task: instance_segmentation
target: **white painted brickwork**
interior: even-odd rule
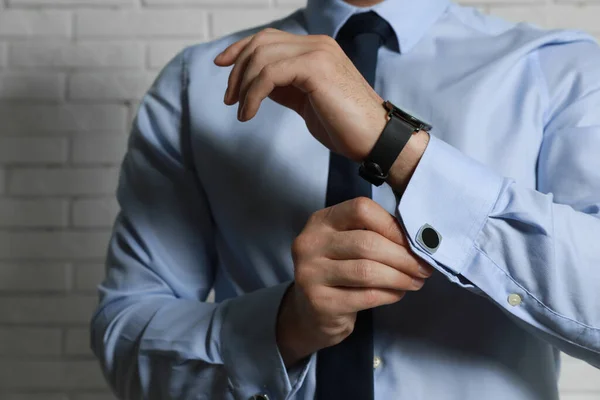
[[[0,0],[0,400],[112,400],[88,347],[87,322],[96,303],[95,286],[103,276],[102,260],[117,206],[113,196],[117,180],[118,166],[125,150],[128,129],[139,99],[162,66],[182,47],[285,16],[305,3],[301,0]],[[600,38],[600,0],[467,0],[462,2],[512,20],[526,20],[543,26],[585,29]],[[600,372],[566,356],[561,382],[564,400],[600,400]]]

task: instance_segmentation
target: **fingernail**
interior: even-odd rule
[[[419,266],[419,272],[422,276],[427,277],[431,276],[433,272],[433,270],[429,268],[426,268],[422,266]]]
[[[229,88],[228,86],[225,92],[224,99],[224,103],[227,104],[228,102]]]
[[[245,103],[243,106],[238,108],[238,119],[239,121],[243,121],[244,110],[245,108]]]
[[[419,289],[424,286],[425,280],[421,278],[413,278],[413,285],[415,288]]]

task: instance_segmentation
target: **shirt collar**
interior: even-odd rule
[[[450,4],[450,0],[386,0],[374,6],[368,7],[357,7],[349,4],[342,0],[308,0],[304,13],[307,24],[308,34],[323,34],[335,37],[338,31],[353,14],[372,10],[389,22],[395,32],[402,53],[408,52],[421,38],[430,27],[442,14]]]

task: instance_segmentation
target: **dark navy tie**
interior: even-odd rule
[[[317,355],[317,366],[316,399],[321,400],[374,400],[373,377],[373,326],[371,309],[358,312],[354,330],[344,341],[337,345],[320,350]],[[373,11],[353,15],[341,29],[335,39],[370,85],[374,87],[378,48],[385,43],[390,43],[392,47],[397,46],[391,26]],[[371,198],[371,184],[358,175],[358,164],[334,152],[330,152],[329,176],[326,197],[326,208],[356,197],[364,196]]]

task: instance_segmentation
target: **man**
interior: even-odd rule
[[[345,399],[556,399],[560,350],[600,368],[600,112],[600,49],[590,36],[576,31],[542,30],[527,24],[514,24],[444,0],[309,0],[306,8],[278,21],[183,50],[163,71],[141,103],[122,168],[118,196],[121,207],[108,252],[107,277],[100,287],[101,302],[92,320],[92,346],[114,391],[123,399],[337,399],[348,389]],[[205,302],[212,287],[216,294],[216,303]]]

